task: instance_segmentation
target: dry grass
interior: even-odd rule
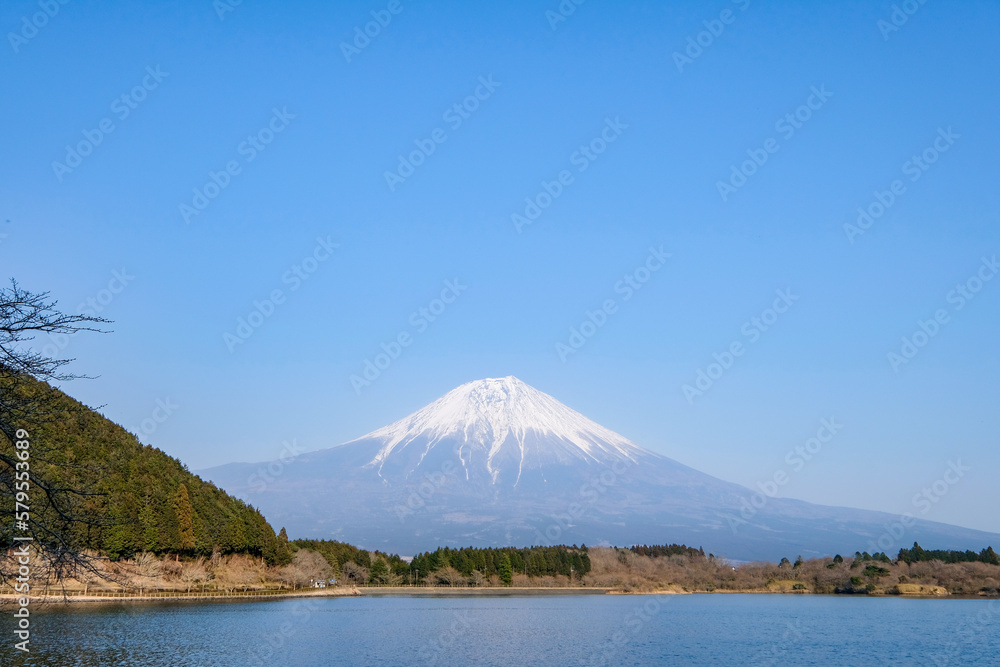
[[[261,559],[242,555],[220,556],[207,561],[203,558],[183,560],[174,557],[158,558],[145,552],[132,559],[114,562],[94,557],[94,571],[80,569],[67,573],[58,579],[43,567],[32,567],[32,590],[40,593],[59,594],[97,594],[126,590],[132,592],[149,592],[153,591],[230,593],[240,591],[275,589],[294,586],[282,578],[281,570],[266,566]],[[14,592],[9,583],[0,587],[0,594]]]
[[[712,560],[685,556],[646,558],[627,551],[608,548],[590,548],[589,553],[593,570],[583,578],[586,585],[613,589],[624,592],[680,591],[689,592],[735,591],[748,592],[804,592],[823,593],[846,592],[871,592],[877,594],[903,594],[908,588],[899,589],[899,585],[909,583],[924,587],[933,594],[939,588],[950,594],[1000,596],[1000,566],[977,563],[945,563],[937,561],[909,564],[903,563],[863,562],[852,568],[853,558],[846,558],[843,563],[834,564],[832,557],[806,560],[798,567],[765,562],[744,564],[736,567],[721,559]],[[888,571],[884,576],[865,576],[864,571],[868,564],[874,564]]]

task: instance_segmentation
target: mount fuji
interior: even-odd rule
[[[516,546],[583,543],[589,544],[686,543],[738,561],[873,551],[890,552],[918,540],[927,548],[977,549],[1000,544],[1000,535],[877,512],[817,505],[795,500],[764,496],[751,489],[715,478],[636,445],[514,377],[468,382],[401,420],[339,446],[262,463],[233,463],[202,471],[201,476],[259,508],[273,525],[284,526],[291,537],[335,539],[389,552],[410,554],[443,546]]]

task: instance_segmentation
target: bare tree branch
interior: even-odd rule
[[[9,533],[15,513],[18,461],[14,445],[18,429],[31,430],[40,424],[71,419],[74,409],[49,383],[88,377],[67,372],[63,368],[74,360],[48,357],[31,349],[28,344],[42,333],[70,335],[85,331],[105,333],[101,325],[110,324],[108,319],[83,315],[61,313],[49,292],[33,293],[23,289],[12,278],[10,288],[0,289],[0,435],[0,534]],[[96,572],[89,558],[68,538],[72,528],[81,524],[103,526],[105,519],[85,512],[81,502],[98,494],[87,487],[75,488],[61,482],[62,470],[87,468],[61,458],[59,444],[32,441],[29,480],[31,489],[36,491],[31,500],[31,516],[27,533],[41,549],[48,567],[59,577],[81,569]],[[8,576],[2,552],[0,552],[0,582]],[[99,471],[91,469],[90,479],[99,479]]]

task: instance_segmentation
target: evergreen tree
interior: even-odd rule
[[[506,586],[510,586],[512,583],[513,573],[510,558],[506,551],[502,553],[499,565],[499,576],[501,580]]]
[[[195,541],[193,521],[193,511],[191,505],[187,487],[182,483],[178,488],[174,503],[174,509],[177,519],[179,534],[179,551],[184,552],[193,552],[195,545]]]
[[[158,552],[160,548],[159,519],[156,512],[150,504],[146,504],[140,511],[138,517],[140,523],[142,527],[142,550],[149,552]]]
[[[105,532],[103,547],[111,561],[130,556],[134,553],[134,545],[132,532],[129,525],[125,525],[120,509],[114,508],[108,516],[110,526]]]
[[[379,558],[374,560],[370,569],[369,582],[367,583],[382,584],[388,582],[389,569],[386,563],[383,559]]]
[[[291,548],[288,539],[286,530],[283,526],[274,541],[274,562],[279,565],[286,565],[290,563],[293,557]],[[333,560],[330,564],[335,570],[339,568],[339,563]],[[332,559],[327,558],[328,562]]]

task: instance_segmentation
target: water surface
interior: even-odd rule
[[[768,595],[689,595],[681,596],[377,597],[284,600],[263,602],[163,603],[130,603],[48,608],[34,613],[30,656],[12,651],[14,621],[7,612],[0,619],[4,644],[0,649],[0,664],[90,667],[293,665],[490,665],[500,667],[539,665],[759,664],[768,665],[1000,664],[1000,601]]]

